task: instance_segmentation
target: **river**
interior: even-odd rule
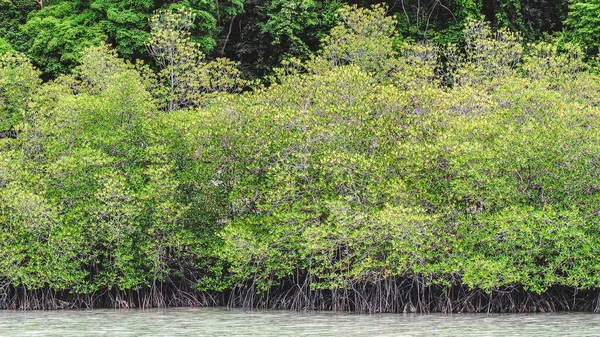
[[[499,315],[465,314],[446,315],[442,314],[419,315],[413,314],[383,314],[369,315],[323,312],[298,313],[283,311],[250,311],[198,308],[182,308],[180,309],[152,310],[25,311],[0,311],[0,336],[151,336],[377,336],[596,336],[600,336],[600,315],[589,313],[526,314]]]

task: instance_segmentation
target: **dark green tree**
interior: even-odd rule
[[[565,22],[568,27],[573,30],[571,32],[575,39],[582,43],[589,48],[589,53],[596,54],[600,52],[600,0],[575,0],[569,7],[569,15]]]
[[[303,58],[307,57],[318,49],[320,42],[327,34],[330,29],[338,22],[339,18],[337,11],[343,3],[335,0],[294,0],[290,1],[272,0],[248,0],[245,4],[245,11],[234,19],[227,34],[227,43],[222,50],[226,56],[241,62],[244,72],[254,77],[267,74],[273,66],[277,66],[282,59],[293,56]]]
[[[35,64],[41,68],[48,75],[54,76],[68,71],[78,64],[82,53],[86,47],[99,44],[108,39],[97,22],[97,16],[90,9],[78,7],[76,3],[65,1],[44,8],[38,11],[32,12],[29,16],[26,24],[22,26],[22,30],[30,39],[27,46],[27,53]]]
[[[26,46],[27,36],[19,29],[20,25],[25,24],[29,13],[34,10],[39,9],[39,6],[35,0],[0,0],[0,37],[10,44],[13,48],[17,48],[21,51],[26,51]]]

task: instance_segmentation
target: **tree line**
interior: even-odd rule
[[[556,39],[561,43],[576,42],[591,56],[598,54],[600,30],[598,20],[600,5],[597,0],[509,0],[505,1],[485,0],[426,0],[417,2],[402,0],[129,0],[1,0],[0,5],[0,50],[15,50],[26,54],[47,79],[69,72],[80,63],[81,53],[86,47],[103,43],[111,45],[121,57],[131,61],[139,59],[147,61],[152,59],[145,45],[151,31],[150,19],[156,11],[182,9],[193,12],[198,18],[190,28],[191,38],[200,45],[202,52],[211,58],[225,57],[241,63],[241,70],[248,79],[265,76],[284,59],[294,56],[305,60],[319,50],[321,41],[342,18],[337,14],[340,6],[351,4],[365,9],[377,3],[387,7],[387,15],[394,19],[398,42],[410,40],[445,44],[462,40],[462,28],[467,20],[485,18],[493,28],[508,28],[530,41]]]
[[[11,51],[0,54],[0,126],[6,131],[0,142],[0,308],[145,307],[183,305],[224,305],[265,308],[354,310],[368,312],[513,312],[598,309],[599,288],[600,144],[600,77],[586,50],[576,43],[528,42],[524,35],[506,28],[493,28],[489,21],[466,19],[458,42],[402,41],[397,20],[386,6],[375,7],[343,6],[335,11],[340,20],[321,40],[320,49],[307,57],[286,57],[262,82],[244,77],[241,62],[209,57],[194,30],[202,14],[184,7],[159,11],[149,19],[150,32],[143,45],[151,61],[128,60],[110,43],[85,47],[70,72],[42,81],[44,71],[23,53]]]

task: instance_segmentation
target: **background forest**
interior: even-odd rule
[[[433,2],[376,4],[305,1],[53,1],[0,1],[0,168],[0,308],[146,307],[184,305],[225,305],[268,308],[353,310],[372,312],[429,312],[600,310],[600,265],[600,76],[597,69],[599,2]]]
[[[576,42],[591,55],[597,55],[600,41],[600,3],[596,0],[569,1],[565,0],[393,0],[384,1],[362,0],[89,0],[0,0],[0,51],[13,49],[26,54],[47,79],[69,71],[81,62],[81,53],[85,47],[105,43],[111,45],[120,57],[130,60],[151,60],[146,45],[150,32],[149,20],[155,11],[165,9],[184,9],[192,11],[198,18],[190,29],[192,38],[210,58],[225,57],[241,63],[241,69],[247,78],[266,76],[282,60],[291,56],[306,59],[320,48],[320,42],[340,20],[337,10],[345,4],[366,8],[374,4],[386,5],[387,13],[394,21],[397,41],[427,41],[441,44],[463,41],[462,31],[466,20],[484,18],[494,28],[508,28],[519,34],[527,41],[555,39],[560,43]]]

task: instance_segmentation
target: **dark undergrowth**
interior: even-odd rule
[[[211,307],[222,306],[245,309],[309,311],[313,310],[367,313],[540,313],[565,311],[600,312],[600,293],[599,289],[581,290],[572,287],[556,286],[541,294],[530,292],[519,286],[504,287],[488,292],[459,285],[448,287],[424,284],[421,278],[389,278],[376,283],[354,285],[345,289],[311,290],[307,281],[302,284],[288,284],[259,293],[252,287],[238,287],[222,292],[202,292],[191,287],[177,288],[172,285],[159,283],[145,289],[121,291],[116,289],[106,289],[90,294],[74,294],[68,291],[58,291],[47,288],[43,289],[29,290],[23,287],[5,287],[0,296],[0,309],[37,310],[114,308],[119,309],[139,308],[143,309],[173,307]]]

